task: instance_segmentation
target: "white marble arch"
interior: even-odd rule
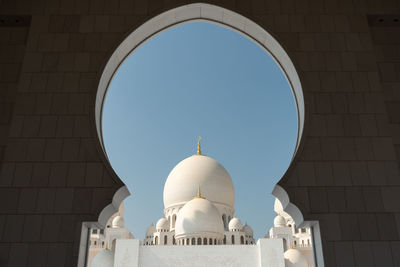
[[[292,157],[292,161],[299,147],[303,132],[305,116],[305,109],[303,92],[300,80],[294,65],[289,56],[275,38],[260,26],[246,17],[227,9],[214,5],[202,3],[195,3],[182,6],[169,10],[147,21],[135,30],[124,39],[111,56],[105,66],[100,79],[97,92],[95,106],[95,120],[97,133],[101,146],[106,157],[108,159],[104,146],[102,131],[102,114],[104,101],[110,84],[119,67],[130,54],[148,39],[163,31],[181,24],[193,21],[204,21],[213,23],[227,27],[245,36],[256,43],[268,53],[280,67],[291,87],[296,104],[298,117],[297,139],[295,149]],[[315,248],[316,266],[324,266],[318,222],[305,222],[302,213],[294,204],[290,203],[288,195],[284,189],[277,184],[272,193],[275,196],[279,199],[284,207],[285,211],[292,216],[297,225],[310,226],[314,232],[313,241]],[[99,217],[99,224],[102,225],[109,213],[106,207]],[[128,190],[124,195],[130,195]]]
[[[274,37],[256,23],[239,14],[224,8],[213,5],[200,3],[186,5],[169,10],[149,20],[139,27],[126,37],[113,53],[105,66],[99,82],[96,98],[95,107],[95,116],[96,128],[102,149],[106,154],[103,141],[101,119],[104,100],[110,83],[114,75],[118,70],[119,67],[130,54],[148,39],[161,32],[175,26],[192,21],[204,21],[218,24],[231,29],[245,36],[256,43],[268,53],[276,62],[280,67],[291,86],[297,107],[298,119],[297,141],[292,159],[297,152],[303,132],[305,112],[303,93],[301,83],[293,63],[281,45],[276,41]]]

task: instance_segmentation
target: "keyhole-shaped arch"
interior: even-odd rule
[[[304,128],[305,112],[304,98],[300,80],[294,65],[287,53],[274,37],[264,29],[254,22],[247,18],[230,10],[213,5],[200,3],[196,3],[183,6],[169,10],[149,20],[127,36],[115,50],[106,64],[100,79],[96,96],[95,107],[95,115],[96,129],[101,147],[108,161],[102,133],[102,119],[103,106],[109,86],[114,76],[125,59],[146,41],[156,35],[170,28],[186,23],[194,21],[202,21],[214,23],[231,29],[248,38],[257,44],[273,58],[282,71],[288,82],[293,94],[297,110],[298,122],[296,143],[292,157],[292,161],[299,147]],[[285,190],[277,184],[272,194],[280,200],[285,209],[288,207],[289,211],[298,226],[302,224],[303,216],[296,206],[289,202],[289,198]],[[115,195],[112,203],[105,207],[99,216],[99,224],[103,225],[118,209],[120,202],[129,195],[128,189],[123,186]]]
[[[96,128],[100,144],[103,151],[107,158],[103,140],[102,129],[102,115],[104,100],[109,86],[112,79],[119,67],[130,54],[148,39],[161,32],[175,26],[192,21],[205,21],[215,23],[231,29],[245,36],[256,43],[268,53],[276,62],[283,72],[292,90],[297,109],[298,120],[297,139],[292,159],[292,161],[299,148],[304,127],[305,113],[304,97],[300,80],[293,63],[288,55],[283,48],[274,37],[261,27],[252,21],[245,17],[232,11],[214,5],[199,3],[187,5],[169,10],[151,19],[139,27],[125,38],[113,53],[107,63],[101,76],[96,97],[95,108],[95,116]],[[292,216],[297,226],[303,224],[303,217],[301,212],[295,205],[291,203],[288,195],[283,188],[277,185],[273,191],[272,194],[278,198],[287,212]],[[123,199],[129,195],[126,188],[120,189],[114,197],[113,202],[103,209],[99,217],[98,225],[103,225],[112,214],[116,212]]]

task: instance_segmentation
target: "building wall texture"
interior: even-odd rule
[[[96,221],[101,210],[110,203],[114,194],[123,184],[114,173],[101,149],[94,124],[94,108],[97,85],[106,62],[120,42],[136,28],[149,19],[165,11],[194,1],[118,0],[0,0],[0,161],[0,266],[55,266],[68,267],[77,265],[82,221]],[[400,1],[386,0],[223,0],[209,3],[232,10],[252,20],[276,37],[294,62],[303,85],[306,112],[305,129],[301,146],[291,167],[279,184],[288,191],[291,202],[300,208],[306,220],[318,220],[320,224],[325,266],[400,266],[400,35],[400,16]]]
[[[252,267],[285,267],[284,253],[282,239],[259,239],[256,245],[236,245],[214,246],[140,246],[138,239],[130,239],[128,240],[117,240],[114,262],[114,267],[147,267],[170,266],[193,267],[207,266],[230,267],[237,267],[241,266]]]

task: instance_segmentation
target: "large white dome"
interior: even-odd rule
[[[194,198],[183,206],[183,208],[179,211],[175,227],[175,233],[176,237],[197,234],[204,234],[202,233],[214,234],[222,236],[224,232],[224,228],[222,219],[218,210],[211,202],[206,199],[202,198]]]
[[[165,209],[177,205],[182,205],[191,200],[196,194],[198,186],[201,186],[202,195],[210,201],[216,204],[220,204],[225,205],[233,209],[234,205],[234,187],[230,176],[223,166],[213,159],[203,155],[194,155],[185,159],[178,164],[174,168],[170,173],[166,181],[164,188],[164,205]]]

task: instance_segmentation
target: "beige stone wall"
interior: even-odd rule
[[[31,26],[5,27],[0,22],[0,158],[2,162],[0,173],[0,266],[76,266],[82,221],[96,221],[101,210],[110,203],[114,192],[123,185],[113,172],[101,151],[94,124],[94,104],[98,81],[105,63],[125,36],[147,20],[164,11],[192,1],[98,0],[1,0],[0,15],[31,15]],[[277,38],[294,62],[303,85],[307,112],[304,135],[300,149],[292,166],[279,184],[288,191],[292,203],[300,208],[306,220],[320,220],[325,266],[400,266],[400,232],[399,117],[399,88],[398,26],[375,26],[368,23],[367,15],[400,14],[399,1],[363,0],[238,0],[211,2],[246,16],[260,25]]]

